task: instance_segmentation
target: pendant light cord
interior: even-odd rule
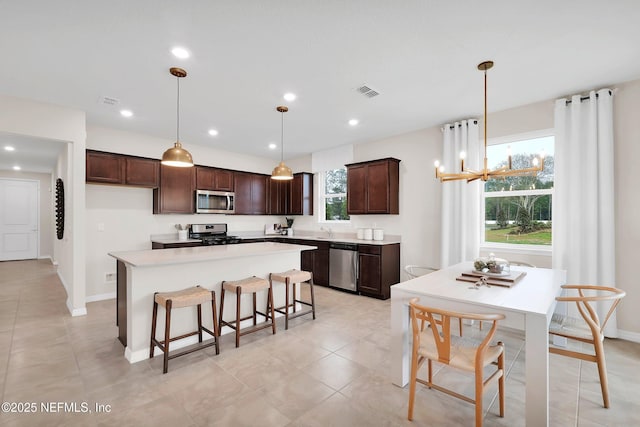
[[[176,110],[177,114],[176,137],[176,141],[179,142],[180,118],[180,78],[176,76],[177,84],[177,106]]]
[[[284,112],[281,112],[281,162],[283,162],[283,147],[284,141]]]

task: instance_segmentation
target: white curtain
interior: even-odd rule
[[[480,226],[480,193],[482,181],[469,183],[463,180],[442,183],[441,267],[443,268],[460,262],[474,260],[479,254]],[[465,169],[480,169],[481,156],[478,121],[472,119],[445,125],[443,131],[443,159],[442,163],[445,167],[445,172],[460,172],[460,151],[466,151]]]
[[[567,270],[567,284],[591,284],[605,286],[615,286],[615,235],[614,198],[614,145],[612,93],[608,88],[597,91],[591,91],[588,97],[574,96],[570,99],[557,99],[555,106],[555,150],[553,212],[553,267]],[[606,325],[605,336],[617,337],[615,313]],[[601,304],[596,307],[601,320],[606,315],[609,305]]]

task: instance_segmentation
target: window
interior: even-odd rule
[[[347,214],[347,175],[346,168],[340,168],[319,173],[319,195],[320,199],[319,222],[349,222],[349,217]]]
[[[483,192],[484,226],[483,243],[491,246],[514,245],[525,248],[550,248],[552,240],[552,204],[554,177],[554,138],[548,131],[545,136],[525,137],[513,137],[499,143],[488,146],[487,153],[490,169],[507,166],[509,149],[512,153],[512,169],[519,169],[531,166],[533,158],[538,156],[544,151],[544,169],[536,176],[521,176],[490,180],[485,183]]]

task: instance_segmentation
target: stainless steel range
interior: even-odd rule
[[[239,237],[227,235],[227,224],[191,224],[189,228],[189,237],[193,239],[201,239],[203,245],[218,245],[235,244],[240,242]]]

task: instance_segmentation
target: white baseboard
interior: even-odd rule
[[[618,333],[619,338],[625,340],[637,343],[640,343],[640,333],[621,330],[619,328]]]
[[[48,255],[43,255],[45,256],[38,256],[37,259],[49,259],[52,263],[53,264],[54,262],[52,256]]]
[[[78,308],[74,308],[71,302],[69,295],[69,289],[64,279],[58,270],[57,273],[59,279],[63,285],[68,297],[66,303],[66,305],[72,317],[81,316],[87,315],[86,307]]]
[[[94,295],[85,297],[85,303],[100,301],[112,299],[116,299],[116,292],[110,292],[112,293],[107,293]]]
[[[83,316],[87,315],[87,312],[86,307],[78,308],[73,308],[70,299],[67,299],[66,305],[72,317]]]

